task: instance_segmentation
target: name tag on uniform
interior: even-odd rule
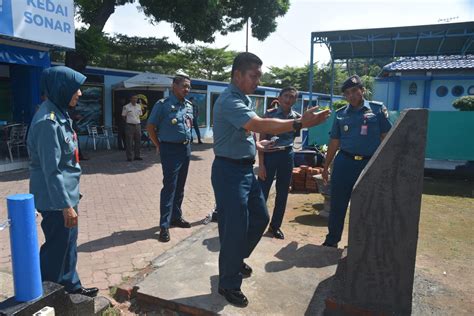
[[[364,125],[361,126],[360,136],[361,135],[367,135],[368,130],[368,126],[364,124]]]

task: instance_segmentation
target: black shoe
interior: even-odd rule
[[[223,295],[228,302],[237,307],[246,307],[248,304],[248,300],[244,294],[242,293],[240,289],[227,289],[219,288],[218,291],[219,294]]]
[[[241,268],[241,273],[244,278],[250,277],[253,271],[251,267],[244,262]]]
[[[95,287],[89,288],[87,288],[81,287],[69,293],[72,294],[78,294],[90,297],[96,297],[98,293],[99,289]]]
[[[282,231],[279,229],[281,228],[275,229],[270,226],[269,229],[269,230],[273,236],[274,238],[278,239],[282,239],[282,240],[284,239],[284,235]]]
[[[139,160],[140,161],[144,159],[140,157],[139,157],[135,157],[134,160]]]
[[[191,224],[185,220],[182,217],[178,219],[171,222],[171,226],[183,228],[191,228]]]
[[[203,142],[199,140],[198,143],[199,144],[203,144]]]
[[[127,161],[130,162],[133,160],[128,158],[127,157]]]
[[[325,241],[322,245],[322,246],[329,247],[337,248],[338,246],[338,244],[337,243],[333,244],[331,244]]]
[[[170,241],[170,237],[169,230],[168,228],[161,228],[160,231],[158,240],[162,242],[166,242]]]
[[[218,222],[218,214],[217,210],[214,210],[211,217],[211,222]]]

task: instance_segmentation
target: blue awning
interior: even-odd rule
[[[8,63],[13,64],[34,66],[38,67],[45,68],[50,66],[50,56],[48,51],[43,51],[27,48],[5,45],[0,43],[0,63]]]

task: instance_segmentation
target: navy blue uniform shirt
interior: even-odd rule
[[[148,120],[148,124],[152,124],[156,126],[158,139],[163,142],[182,143],[191,139],[191,131],[193,116],[193,108],[191,102],[185,99],[182,103],[177,99],[175,95],[171,93],[169,97],[158,101],[154,106]]]
[[[340,140],[340,149],[352,154],[357,155],[370,156],[374,153],[381,142],[380,135],[388,132],[392,126],[388,119],[387,110],[383,104],[364,100],[363,106],[358,109],[354,109],[350,104],[337,111],[331,132],[331,138]],[[363,127],[365,124],[366,128]]]

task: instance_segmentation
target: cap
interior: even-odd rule
[[[342,92],[353,87],[357,87],[356,86],[363,88],[363,84],[359,76],[358,75],[354,75],[350,77],[343,83],[343,84],[341,88]]]
[[[175,74],[175,78],[178,77],[183,77],[189,79],[190,79],[190,76],[181,69],[177,70]]]

